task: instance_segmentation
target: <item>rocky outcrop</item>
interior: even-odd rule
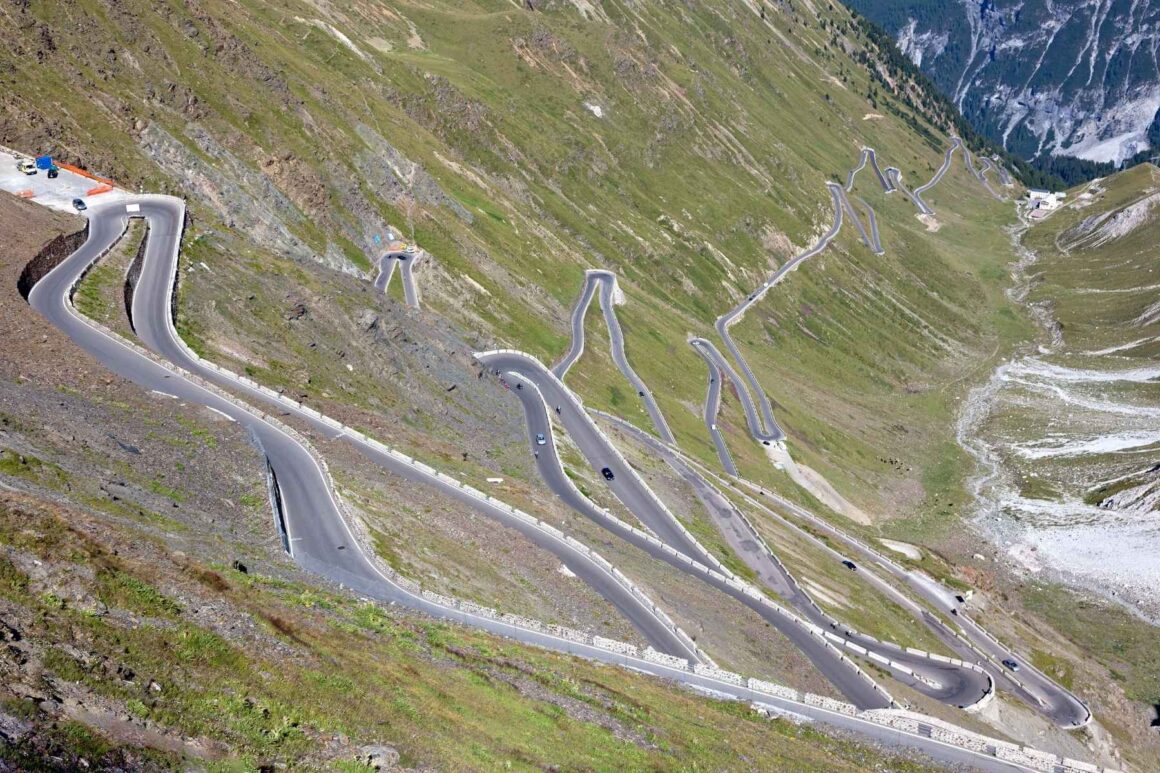
[[[18,290],[26,301],[34,285],[50,272],[77,249],[87,239],[87,225],[84,229],[70,234],[62,234],[49,241],[40,251],[23,269],[18,281]]]
[[[887,0],[848,0],[849,4],[888,29],[906,55],[935,81],[976,127],[1011,150],[1025,156],[1045,154],[1074,156],[1095,161],[1121,161],[1155,144],[1148,136],[1160,105],[1160,69],[1156,54],[1160,41],[1160,15],[1153,4],[1058,0],[1052,3],[1027,4],[1019,0],[964,0],[924,6],[920,10]]]
[[[210,207],[227,227],[243,230],[256,243],[291,258],[317,261],[339,270],[350,271],[356,270],[338,252],[329,250],[321,255],[292,232],[291,227],[305,223],[305,216],[268,176],[248,166],[198,124],[188,124],[183,134],[201,151],[195,152],[154,122],[141,133],[141,147],[171,178],[183,181],[184,189],[180,193]]]
[[[368,146],[368,150],[359,160],[361,170],[370,188],[392,204],[407,196],[411,196],[419,203],[446,207],[462,220],[470,225],[474,220],[473,215],[460,203],[446,194],[431,175],[416,163],[410,160],[373,129],[361,124],[356,129],[359,136]]]

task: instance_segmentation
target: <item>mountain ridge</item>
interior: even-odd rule
[[[850,5],[885,27],[905,54],[928,74],[980,131],[1016,154],[1030,159],[1046,155],[1069,156],[1096,162],[1121,163],[1156,145],[1149,136],[1156,131],[1160,97],[1160,68],[1155,57],[1160,40],[1160,12],[1146,3],[1093,0],[1066,0],[1047,4],[981,0],[938,3],[925,0],[851,0]]]

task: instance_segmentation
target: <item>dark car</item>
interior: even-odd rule
[[[1003,659],[1002,664],[1013,672],[1017,672],[1020,671],[1020,666],[1015,660],[1011,659]]]
[[[87,209],[87,206],[83,199],[75,198],[72,202],[73,207],[78,211],[83,211]]]
[[[843,560],[842,565],[849,569],[853,571],[857,571],[857,566],[852,561],[848,560]]]
[[[611,469],[607,467],[601,468],[601,473],[605,479],[609,481],[614,480],[614,475]]]

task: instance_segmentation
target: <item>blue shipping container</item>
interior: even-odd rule
[[[38,169],[47,170],[52,168],[53,164],[51,156],[45,155],[36,157],[35,161],[35,165]]]

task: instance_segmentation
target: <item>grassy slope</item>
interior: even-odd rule
[[[150,416],[150,396],[106,374],[50,330],[24,338],[48,339],[61,364],[7,350],[1,359],[0,476],[4,485],[35,493],[0,497],[0,710],[7,737],[0,759],[21,768],[141,767],[252,769],[262,764],[353,770],[360,745],[394,744],[406,765],[444,769],[583,767],[602,769],[691,768],[797,770],[927,769],[862,744],[787,723],[761,720],[741,706],[698,698],[651,679],[513,645],[506,641],[361,603],[317,586],[277,549],[266,506],[261,465],[244,436],[203,410],[174,404],[165,417]],[[16,201],[22,235],[50,234],[60,216]],[[36,314],[13,297],[7,307],[20,330],[37,329]],[[4,268],[12,287],[22,261],[8,254]],[[249,566],[248,574],[224,566],[235,556]]]
[[[805,9],[769,12],[768,25],[740,4],[718,3],[680,11],[609,3],[610,23],[582,20],[571,7],[530,14],[498,3],[390,7],[363,2],[327,19],[354,40],[367,62],[309,21],[319,12],[303,4],[205,3],[133,14],[94,5],[88,46],[49,54],[75,64],[123,112],[153,121],[181,139],[196,158],[208,156],[187,137],[204,130],[256,172],[270,158],[293,154],[304,173],[274,182],[308,217],[286,217],[297,236],[321,251],[328,237],[366,244],[365,220],[405,224],[406,201],[362,189],[366,149],[356,127],[371,127],[427,169],[475,218],[469,227],[441,206],[418,206],[414,216],[417,238],[435,257],[437,272],[421,273],[427,305],[454,322],[463,340],[438,378],[412,359],[404,368],[359,337],[353,320],[377,303],[355,279],[328,277],[248,243],[226,229],[194,188],[195,225],[186,244],[179,319],[186,339],[218,360],[298,395],[436,465],[476,480],[491,475],[530,478],[510,410],[497,422],[484,403],[416,399],[442,393],[449,381],[474,388],[465,348],[501,342],[552,359],[566,348],[566,315],[587,266],[606,265],[618,271],[629,301],[620,311],[634,365],[653,387],[684,446],[711,463],[713,451],[697,414],[704,392],[704,366],[684,341],[689,332],[712,337],[711,321],[778,263],[812,241],[832,217],[822,180],[843,175],[866,142],[913,181],[928,178],[940,160],[940,140],[928,143],[892,119],[863,119],[874,108],[863,96],[868,79]],[[881,302],[883,293],[897,295],[941,335],[967,321],[963,308],[981,300],[997,306],[997,272],[982,277],[972,248],[995,242],[989,227],[1006,215],[957,170],[930,199],[964,214],[929,237],[904,200],[877,194],[866,171],[856,190],[878,208],[889,254],[874,259],[846,236],[772,295],[736,332],[794,437],[794,452],[875,514],[938,515],[933,504],[956,484],[962,466],[946,431],[952,402],[937,394],[905,395],[911,380],[930,392],[991,350],[964,346],[949,352],[932,349],[903,314]],[[17,63],[30,89],[69,105],[69,135],[91,150],[108,120],[106,108],[76,97],[65,67],[33,68]],[[636,402],[606,358],[602,330],[589,330],[593,347],[569,378],[591,403],[633,416]],[[745,474],[808,501],[767,464],[729,403],[723,423]],[[157,173],[121,143],[102,143],[106,168],[154,186]],[[80,35],[75,9],[33,5],[59,35]],[[102,34],[131,51],[135,61],[93,58]],[[311,210],[299,194],[317,178],[328,192],[324,205]],[[803,324],[813,338],[789,324],[804,305],[824,311]],[[166,96],[170,79],[198,98],[193,106]],[[300,299],[311,309],[306,321],[288,322],[284,311]],[[125,30],[153,33],[158,44],[143,52]],[[431,332],[406,319],[399,324],[424,346]],[[460,275],[468,275],[489,293],[468,292]],[[535,485],[517,497],[517,505],[537,502]],[[906,459],[908,470],[878,461],[885,456]],[[473,433],[471,418],[501,430]],[[963,330],[993,336],[982,320]],[[600,104],[604,117],[597,119],[583,104]],[[927,287],[949,302],[931,302]],[[332,367],[338,356],[354,369]],[[159,93],[142,107],[140,94]]]
[[[86,35],[86,46],[46,54],[69,64],[38,68],[14,62],[27,88],[43,95],[37,105],[67,104],[69,145],[92,152],[107,130],[108,112],[151,120],[185,142],[194,158],[208,157],[189,137],[204,130],[257,175],[270,159],[292,155],[303,173],[272,181],[299,209],[284,218],[295,235],[320,252],[332,241],[356,265],[376,222],[406,223],[407,199],[363,188],[367,151],[359,127],[371,127],[431,173],[443,189],[475,216],[469,227],[443,207],[415,207],[416,237],[435,255],[439,268],[427,290],[428,305],[457,322],[471,345],[501,341],[551,360],[565,348],[565,317],[585,267],[603,264],[618,271],[630,301],[622,317],[636,367],[654,387],[681,440],[709,461],[712,448],[692,410],[703,394],[702,364],[683,342],[688,333],[709,334],[710,321],[825,225],[830,217],[822,179],[843,174],[866,141],[913,180],[926,177],[938,163],[941,140],[920,138],[893,118],[866,120],[868,75],[842,50],[862,43],[844,35],[845,10],[826,10],[820,18],[792,4],[761,19],[742,4],[723,2],[679,10],[606,3],[607,20],[585,21],[568,5],[529,14],[500,2],[392,7],[365,1],[325,18],[351,38],[362,57],[311,22],[320,12],[306,5],[209,2],[133,13],[93,3],[82,34],[79,9],[34,4],[25,17],[42,19],[59,37]],[[824,471],[852,470],[838,486],[875,510],[915,512],[923,500],[897,491],[922,480],[921,468],[897,486],[864,485],[877,471],[867,447],[884,439],[883,428],[863,425],[881,403],[822,428],[815,419],[827,396],[834,400],[845,377],[818,366],[817,353],[789,364],[752,354],[772,394],[787,401],[787,426]],[[278,330],[270,304],[215,304],[226,287],[246,287],[273,264],[263,254],[238,262],[246,248],[213,231],[216,216],[195,205],[206,222],[188,254],[223,274],[187,276],[183,327],[195,340],[213,329],[218,340],[198,341],[228,362],[238,343]],[[288,348],[251,369],[266,382],[318,393],[342,381],[281,331]],[[156,186],[149,163],[122,144],[101,141],[96,164]],[[339,399],[379,411],[405,411],[406,399],[367,378],[344,388]],[[617,375],[604,369],[576,375],[578,388],[597,406],[616,402]],[[884,334],[865,355],[892,362],[893,380],[917,355],[880,346],[897,339]],[[745,469],[785,486],[748,447],[737,452]],[[823,374],[798,406],[777,387],[809,378]],[[74,96],[97,83],[107,93],[100,104]],[[961,253],[936,258],[937,283]],[[148,52],[132,44],[131,31],[156,37]],[[109,44],[127,49],[133,57],[94,57]],[[918,253],[933,249],[917,237],[896,247]],[[441,421],[421,421],[415,430],[440,432]],[[304,191],[317,184],[325,195],[313,204]],[[467,275],[488,294],[464,289]],[[882,224],[887,235],[908,218]],[[954,317],[928,320],[934,325],[960,323]],[[583,105],[600,105],[601,119]]]
[[[80,700],[103,732],[70,718],[49,725],[49,702],[43,708],[4,689],[0,712],[45,727],[36,747],[28,736],[6,747],[1,756],[15,764],[36,764],[50,742],[65,765],[146,761],[168,766],[198,759],[221,770],[287,763],[355,770],[354,753],[361,742],[394,743],[405,765],[457,769],[489,767],[530,770],[546,765],[625,770],[702,767],[777,770],[864,770],[867,765],[914,771],[924,767],[805,727],[760,719],[745,707],[693,697],[653,680],[518,646],[459,628],[391,616],[377,608],[291,582],[203,565],[144,542],[135,545],[114,537],[89,516],[9,498],[0,505],[0,600],[7,624],[21,632],[16,648],[37,667],[29,690],[48,689]],[[66,558],[88,594],[83,608],[59,597],[19,567],[34,558],[52,570]],[[196,610],[208,604],[215,609],[212,620]],[[221,619],[246,621],[241,627],[222,625]]]
[[[25,147],[44,146],[34,127],[52,126],[68,151],[129,182],[175,189],[141,152],[124,142],[138,118],[165,127],[197,158],[208,157],[188,136],[206,130],[258,177],[269,159],[292,154],[301,172],[273,181],[294,203],[290,229],[319,253],[332,241],[356,267],[373,221],[407,224],[407,201],[362,183],[368,150],[356,127],[369,125],[429,172],[475,219],[467,225],[444,206],[427,203],[414,207],[416,237],[436,258],[421,278],[429,313],[404,323],[422,347],[439,326],[453,329],[459,344],[447,360],[463,386],[476,383],[464,350],[499,341],[552,360],[566,348],[566,317],[586,267],[603,264],[619,271],[629,302],[620,312],[634,366],[655,389],[684,447],[712,462],[712,450],[697,415],[705,387],[703,364],[683,342],[689,332],[711,336],[711,320],[830,223],[824,178],[842,176],[864,142],[877,146],[882,162],[899,165],[910,184],[927,179],[941,159],[940,140],[930,145],[891,118],[867,120],[866,77],[805,8],[769,12],[771,30],[742,5],[722,2],[677,10],[607,3],[613,24],[582,20],[570,6],[532,14],[503,3],[353,4],[328,16],[368,58],[363,59],[309,21],[323,12],[306,3],[103,4],[92,0],[73,6],[32,2],[25,17],[42,19],[61,40],[42,67],[34,65],[37,37],[11,29],[20,50],[8,59],[33,101],[12,94],[2,114],[7,142]],[[771,296],[735,331],[793,435],[794,451],[857,502],[880,516],[911,515],[892,529],[903,536],[946,530],[964,466],[948,430],[957,382],[1030,328],[1014,317],[1001,294],[1009,252],[996,226],[1009,221],[1009,211],[989,200],[955,161],[955,171],[926,199],[940,211],[941,231],[929,235],[900,196],[882,197],[864,171],[856,190],[877,208],[888,255],[873,259],[847,235]],[[446,384],[420,367],[405,369],[355,338],[354,317],[375,304],[353,278],[321,274],[311,263],[288,260],[226,228],[206,191],[178,189],[192,196],[195,219],[185,257],[210,268],[183,275],[180,322],[186,338],[215,359],[289,390],[435,464],[477,479],[498,470],[519,479],[517,505],[542,500],[519,446],[519,416],[509,409],[496,419],[486,402],[417,402],[415,394],[440,393]],[[590,327],[594,349],[569,377],[589,402],[632,414],[614,391],[627,392]],[[749,444],[735,402],[726,406],[731,445],[746,474],[803,499]],[[291,325],[282,310],[300,296],[311,306],[313,325]],[[492,420],[498,432],[464,438],[465,415]],[[355,371],[332,366],[341,350]],[[928,336],[892,298],[929,326]],[[602,106],[603,120],[584,107],[585,101]],[[321,198],[305,195],[317,181]]]

